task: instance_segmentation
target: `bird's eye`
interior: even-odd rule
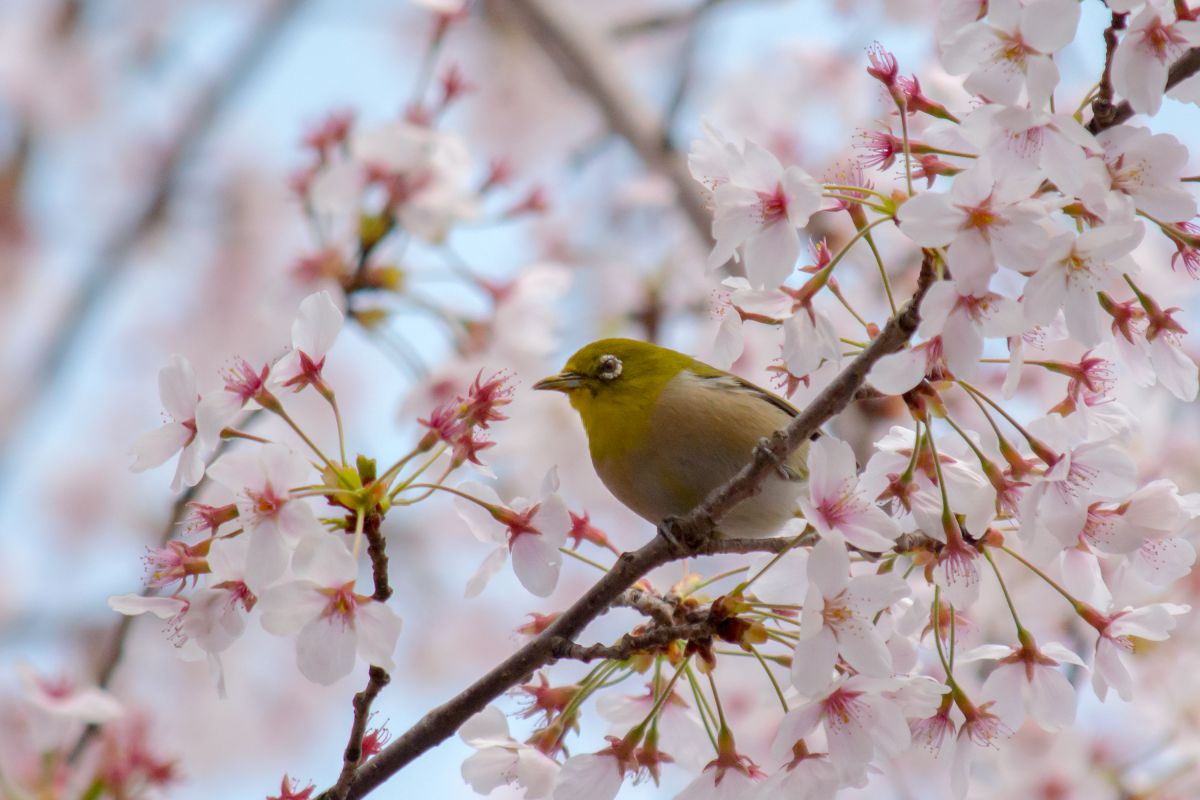
[[[609,354],[601,356],[598,361],[597,372],[598,376],[604,380],[612,380],[620,376],[622,369],[622,362],[616,356]]]

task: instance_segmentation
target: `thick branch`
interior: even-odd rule
[[[524,24],[529,33],[566,75],[595,101],[614,132],[626,139],[646,165],[670,180],[675,186],[679,201],[694,229],[706,244],[710,242],[711,218],[699,191],[698,184],[691,178],[684,160],[671,146],[662,122],[643,98],[638,95],[624,78],[620,58],[604,38],[579,22],[570,6],[557,0],[508,0],[507,5]]]
[[[663,625],[671,625],[675,620],[676,606],[655,594],[637,587],[633,587],[623,592],[611,605],[631,608]]]
[[[1200,48],[1193,48],[1188,51],[1170,67],[1166,87],[1169,90],[1185,80],[1200,72]],[[1106,114],[1103,119],[1099,116],[1094,117],[1087,126],[1089,131],[1095,134],[1126,121],[1133,116],[1134,112],[1128,101],[1123,101],[1112,108],[1112,114]]]
[[[881,358],[901,348],[918,327],[920,302],[934,278],[932,257],[927,255],[914,296],[883,330],[785,430],[776,433],[767,445],[756,450],[752,462],[690,513],[661,527],[658,536],[636,551],[623,553],[611,570],[550,625],[547,629],[458,695],[427,714],[358,771],[345,800],[362,798],[419,756],[448,738],[466,721],[494,699],[558,656],[564,642],[573,642],[586,625],[601,614],[649,571],[677,558],[693,555],[781,548],[787,546],[787,539],[725,540],[714,537],[717,522],[741,501],[755,494],[772,469],[810,438],[822,425],[845,408],[864,381],[872,366]]]

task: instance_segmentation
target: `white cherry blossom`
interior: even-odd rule
[[[936,282],[927,292],[921,304],[921,322],[917,332],[924,337],[941,336],[943,356],[947,367],[960,379],[973,380],[978,371],[985,338],[1007,337],[1022,333],[1026,327],[1020,306],[1015,300],[994,292],[972,291],[964,290],[956,280]]]
[[[892,673],[891,657],[873,621],[874,615],[907,595],[907,586],[893,575],[863,575],[851,577],[849,556],[844,544],[838,538],[822,538],[813,548],[808,565],[809,590],[802,610],[799,637],[793,659],[791,675],[793,684],[799,691],[810,695],[827,687],[839,656],[858,672],[873,677],[889,677]]]
[[[209,467],[209,476],[234,494],[241,521],[249,538],[246,579],[252,589],[258,591],[283,574],[299,541],[305,536],[322,532],[313,511],[306,501],[292,496],[292,489],[311,483],[316,479],[311,465],[282,444],[268,443],[255,450],[236,451],[222,456]]]
[[[847,443],[824,435],[810,446],[807,462],[809,473],[807,497],[801,496],[799,501],[805,517],[823,537],[843,538],[856,546],[867,550],[880,551],[887,549],[900,533],[898,524],[860,490],[854,454]]]
[[[1092,678],[1093,688],[1103,702],[1111,686],[1126,703],[1133,699],[1134,682],[1129,663],[1134,651],[1133,637],[1151,641],[1166,641],[1176,624],[1176,617],[1190,612],[1189,606],[1169,603],[1157,603],[1135,608],[1127,607],[1109,615],[1098,614],[1090,621],[1100,634],[1096,644]]]
[[[1045,107],[1059,79],[1058,69],[1050,56],[1073,40],[1080,15],[1079,3],[1074,0],[1033,0],[1025,4],[1015,0],[991,0],[987,7],[987,19],[967,25],[943,43],[942,62],[950,74],[968,74],[965,83],[966,90],[995,102],[1012,105],[1018,103],[1023,88],[1032,107],[1039,110]]]
[[[358,569],[354,558],[335,534],[321,533],[307,537],[297,549],[296,560],[301,568],[297,577],[275,585],[260,594],[262,626],[272,634],[296,638],[297,666],[306,678],[322,685],[329,685],[350,673],[354,666],[356,653],[370,664],[393,670],[392,656],[401,630],[401,620],[389,606],[354,591]]]
[[[1016,647],[991,644],[979,646],[963,653],[956,660],[957,664],[983,660],[994,660],[999,663],[988,676],[982,688],[983,695],[995,699],[990,709],[1012,730],[1018,730],[1027,716],[1047,731],[1057,731],[1071,725],[1075,718],[1076,690],[1059,667],[1065,663],[1084,668],[1084,663],[1075,652],[1058,643],[1036,644],[1030,636],[1026,644]]]
[[[487,557],[467,584],[466,597],[475,597],[481,592],[491,577],[503,567],[511,552],[514,572],[524,587],[533,594],[543,597],[549,596],[556,586],[562,562],[562,554],[559,550],[572,526],[565,503],[557,493],[558,481],[556,470],[552,469],[544,477],[539,498],[534,502],[516,496],[507,504],[489,487],[471,481],[461,485],[457,492],[475,497],[477,502],[458,497],[455,502],[456,509],[474,535],[482,542],[498,545]]]
[[[463,779],[479,794],[489,794],[498,787],[512,785],[523,787],[526,800],[539,800],[550,795],[560,768],[558,763],[533,746],[518,742],[510,736],[506,715],[496,707],[490,705],[466,721],[459,730],[460,739],[477,751],[463,762],[461,769]]]
[[[792,272],[800,253],[800,230],[821,207],[821,186],[798,166],[784,168],[773,154],[758,144],[748,141],[739,147],[722,139],[709,128],[706,139],[694,144],[689,162],[693,176],[711,190],[714,213],[712,232],[716,242],[708,260],[709,269],[715,269],[737,255],[743,261],[749,282],[756,287],[773,287],[783,283]]]
[[[1128,255],[1138,246],[1144,234],[1144,227],[1140,221],[1124,224],[1116,224],[1090,229],[1077,236],[1070,233],[1059,234],[1050,241],[1045,265],[1027,281],[1024,293],[1024,306],[1030,321],[1039,324],[1049,324],[1059,310],[1063,311],[1070,334],[1081,344],[1091,348],[1100,343],[1102,336],[1102,317],[1096,294],[1110,279],[1135,269]]]
[[[163,367],[158,376],[160,398],[171,420],[156,430],[143,435],[136,441],[131,450],[136,459],[131,467],[134,472],[140,472],[160,465],[176,453],[181,454],[171,485],[173,492],[184,486],[194,486],[202,479],[204,472],[202,441],[197,435],[196,412],[199,399],[194,373],[189,361],[181,355],[174,355],[167,366]]]
[[[1024,183],[997,176],[987,159],[978,159],[971,167],[956,177],[948,193],[923,192],[906,201],[896,213],[901,231],[922,247],[947,247],[947,260],[960,292],[981,293],[988,291],[990,279],[1000,265],[1023,271],[1037,269],[1043,262],[1043,251],[1047,236],[1042,224],[1044,212],[1029,201]]]
[[[1177,21],[1171,8],[1151,1],[1130,22],[1113,58],[1112,71],[1113,88],[1129,102],[1135,112],[1154,115],[1159,111],[1166,87],[1169,67],[1191,47],[1200,45],[1200,22],[1185,20]]]
[[[332,347],[343,325],[344,317],[327,291],[322,290],[306,297],[301,303],[291,330],[292,349],[276,362],[271,371],[271,384],[299,391],[309,385],[323,384],[322,371],[327,353]]]

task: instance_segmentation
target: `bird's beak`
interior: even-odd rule
[[[565,372],[542,379],[533,384],[533,390],[548,390],[566,392],[578,387],[582,384],[583,376],[574,372]]]

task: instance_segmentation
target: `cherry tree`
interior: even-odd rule
[[[852,13],[885,13],[865,52],[776,58],[764,75],[714,77],[702,45],[726,3],[592,6],[546,0],[421,1],[408,10],[415,82],[403,108],[330,109],[296,140],[288,221],[273,228],[291,249],[269,292],[228,292],[202,308],[210,331],[160,359],[161,422],[127,438],[133,469],[176,493],[171,519],[145,556],[145,585],[112,590],[110,646],[92,673],[52,675],[21,666],[20,747],[0,748],[0,793],[17,797],[155,797],[190,779],[189,752],[159,747],[145,676],[188,666],[127,653],[139,630],[142,650],[200,664],[196,705],[237,704],[248,718],[280,716],[248,692],[255,664],[296,697],[331,697],[319,757],[278,752],[276,779],[239,795],[350,800],[407,786],[435,748],[456,748],[464,793],[607,800],[645,787],[683,799],[778,797],[1186,797],[1197,793],[1195,679],[1185,657],[1200,634],[1190,616],[1200,500],[1193,404],[1200,388],[1190,306],[1200,263],[1192,131],[1200,97],[1200,12],[1182,1],[1012,0],[842,4]],[[688,512],[650,529],[597,484],[569,409],[528,389],[576,346],[612,330],[675,347],[780,391],[800,412],[750,453],[742,471]],[[794,517],[771,538],[724,538],[719,523],[816,435],[807,452],[808,482]],[[65,316],[12,415],[29,415],[81,324]],[[185,131],[125,229],[146,239],[189,139]],[[669,78],[662,112],[636,77],[638,57]],[[470,675],[444,696],[420,689],[438,669]],[[268,3],[256,30],[271,37],[294,8]],[[378,404],[383,373],[398,374],[403,397]],[[682,39],[682,58],[645,53],[659,38]],[[51,114],[26,96],[22,126]],[[890,37],[918,55],[902,67]]]

